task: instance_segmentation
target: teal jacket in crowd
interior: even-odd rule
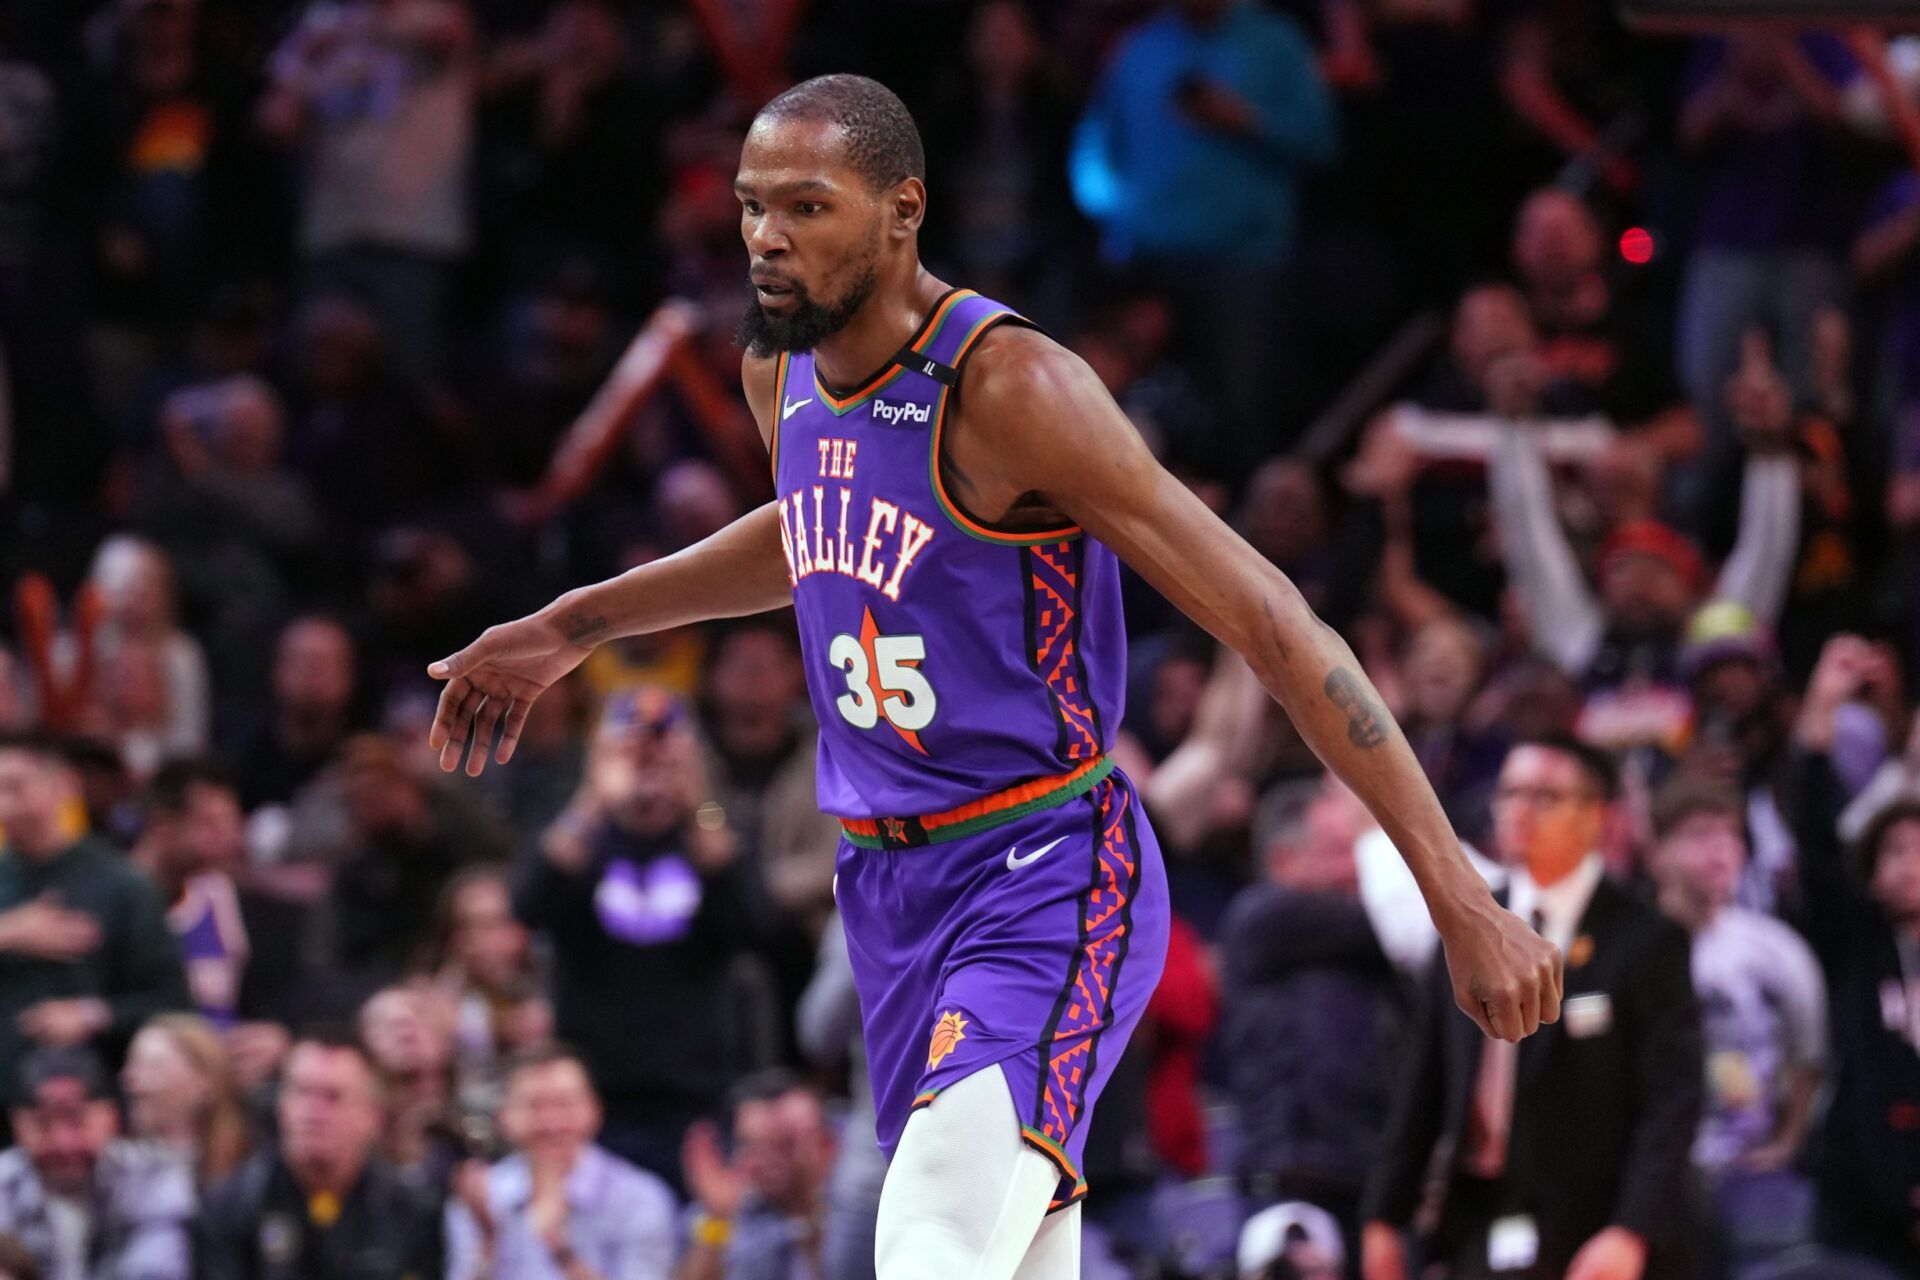
[[[1330,162],[1338,151],[1334,102],[1318,75],[1311,45],[1296,21],[1242,1],[1210,27],[1197,27],[1171,9],[1142,24],[1123,39],[1100,80],[1077,130],[1070,164],[1074,197],[1084,213],[1102,227],[1105,253],[1116,262],[1272,266],[1285,262],[1293,248],[1301,170]],[[1229,89],[1252,106],[1256,124],[1248,135],[1228,135],[1188,120],[1182,105],[1197,84],[1210,81]]]

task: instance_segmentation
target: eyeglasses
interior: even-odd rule
[[[1541,809],[1555,808],[1565,804],[1591,801],[1595,798],[1594,793],[1588,790],[1568,790],[1544,787],[1500,786],[1492,794],[1492,803],[1497,806],[1508,806],[1522,804]]]

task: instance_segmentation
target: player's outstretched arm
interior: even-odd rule
[[[445,681],[429,738],[444,771],[453,771],[465,757],[469,777],[484,771],[495,728],[505,726],[492,758],[504,766],[511,757],[535,698],[578,666],[598,643],[718,618],[743,616],[784,607],[791,599],[776,504],[768,503],[691,547],[599,583],[569,591],[532,615],[486,629],[471,645],[429,666],[429,676]],[[748,358],[742,371],[748,401],[766,438],[771,430],[772,362]]]
[[[1558,951],[1498,905],[1467,860],[1408,744],[1345,641],[1315,616],[1294,585],[1159,465],[1090,368],[1076,356],[1031,330],[1003,327],[982,339],[967,374],[960,420],[947,441],[948,474],[963,504],[989,518],[1036,498],[1103,541],[1190,617],[1242,655],[1270,693],[1280,701],[1314,750],[1365,802],[1412,868],[1443,938],[1457,1001],[1491,1036],[1515,1040],[1558,1017],[1562,973]]]
[[[445,681],[429,738],[444,770],[455,770],[465,756],[468,775],[479,776],[489,756],[484,746],[468,755],[467,742],[489,743],[504,717],[505,729],[492,757],[502,765],[510,760],[534,699],[581,663],[598,643],[718,618],[743,616],[784,607],[792,600],[780,548],[776,504],[768,503],[690,548],[595,584],[571,590],[531,615],[486,629],[472,644],[428,667],[429,676]]]

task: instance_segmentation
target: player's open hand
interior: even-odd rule
[[[1491,1037],[1515,1042],[1559,1018],[1563,976],[1562,954],[1523,921],[1488,898],[1474,903],[1440,931],[1457,1004]]]
[[[504,720],[504,730],[493,756],[502,766],[510,760],[535,698],[582,663],[592,647],[570,641],[557,622],[539,613],[487,629],[468,647],[427,667],[430,677],[446,680],[430,732],[430,746],[439,753],[442,770],[457,770],[464,755],[469,777],[483,773],[494,733]],[[478,746],[469,753],[469,742]]]

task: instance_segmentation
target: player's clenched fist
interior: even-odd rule
[[[504,716],[505,728],[494,757],[503,766],[511,758],[534,699],[580,664],[591,651],[593,642],[604,634],[604,619],[586,620],[597,627],[545,611],[487,629],[471,645],[429,666],[428,675],[445,681],[430,734],[430,745],[439,752],[442,770],[454,771],[466,754],[468,774],[477,777],[486,766],[487,746]],[[479,748],[467,755],[469,742],[478,742]]]
[[[1489,1036],[1514,1042],[1559,1019],[1563,972],[1560,951],[1489,896],[1471,902],[1440,928],[1456,1002]]]

